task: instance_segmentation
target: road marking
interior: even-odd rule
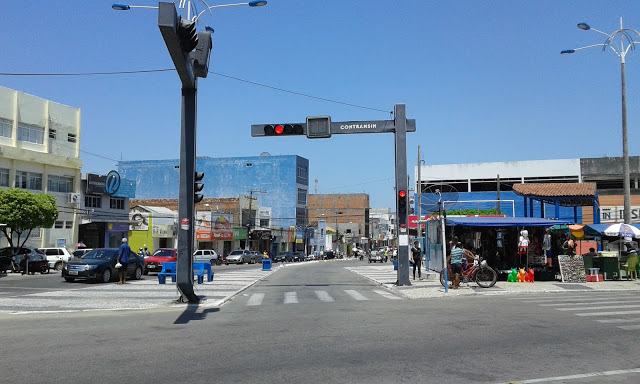
[[[401,298],[390,293],[385,291],[379,290],[374,290],[372,291],[388,299],[401,299]]]
[[[325,291],[315,291],[316,296],[322,301],[325,302],[334,302],[335,300]]]
[[[610,371],[596,372],[581,374],[562,376],[542,378],[525,380],[519,380],[515,382],[525,384],[540,383],[544,383],[552,381],[569,380],[573,380],[593,377],[610,376],[627,374],[632,373],[640,373],[640,368],[634,368],[636,369],[618,370]]]
[[[610,306],[598,306],[590,307],[592,306],[587,306],[576,308],[577,307],[563,308],[553,308],[559,311],[577,311],[588,310],[588,311],[592,310],[611,309],[624,308],[628,308],[631,306],[627,305],[614,305]]]
[[[254,306],[261,305],[263,301],[265,294],[263,293],[258,293],[251,295],[251,296],[247,302],[246,306]]]
[[[550,298],[552,297],[547,297],[536,299],[521,300],[521,302],[526,303],[536,303],[542,305],[541,303],[559,302],[570,301],[578,301],[585,302],[596,301],[600,301],[607,298],[609,296],[603,297],[595,297],[591,296],[587,297],[583,296],[565,296],[563,297],[558,297]],[[626,297],[637,298],[637,295],[615,295],[615,299]]]
[[[358,292],[354,290],[344,290],[345,294],[346,293],[354,299],[357,300],[369,300],[368,298]]]
[[[635,322],[640,322],[640,318],[633,318],[629,319],[611,319],[599,320],[595,320],[595,321],[603,323],[616,323]]]
[[[630,300],[626,301],[606,301],[592,302],[584,303],[586,302],[572,303],[563,303],[543,304],[539,304],[539,306],[544,306],[542,307],[548,306],[548,307],[552,306],[579,305],[590,305],[611,304],[624,304],[635,303],[640,302],[640,300]]]
[[[629,325],[627,326],[618,326],[618,328],[625,330],[636,330],[640,329],[640,325]]]
[[[296,292],[287,292],[285,293],[284,304],[295,304],[299,303]]]
[[[574,314],[577,316],[615,316],[619,315],[636,314],[640,314],[640,310],[635,310],[631,311],[617,311],[611,312],[591,313],[584,313]]]

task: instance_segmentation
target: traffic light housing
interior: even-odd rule
[[[400,190],[399,189],[397,199],[398,197],[398,214],[402,213],[406,215],[408,211],[407,206],[407,192],[404,190]]]
[[[197,44],[193,53],[193,60],[194,72],[196,76],[202,78],[206,78],[208,74],[209,70],[210,57],[212,46],[211,31],[199,31],[197,39]]]
[[[204,197],[204,195],[199,193],[203,190],[204,186],[204,184],[200,182],[202,181],[204,177],[204,173],[202,172],[195,172],[194,185],[194,203],[198,203],[202,201]]]
[[[285,136],[304,135],[305,131],[302,124],[267,124],[262,126],[262,130],[263,134],[258,136]]]
[[[195,22],[188,20],[182,19],[179,15],[177,18],[177,33],[180,45],[181,50],[185,55],[189,53],[195,49],[198,43],[198,35],[196,31],[196,27]]]
[[[331,138],[331,120],[330,116],[316,116],[314,117],[307,117],[306,126],[306,132],[307,138]]]
[[[411,215],[415,214],[415,197],[413,196],[411,196],[409,200],[409,214]]]

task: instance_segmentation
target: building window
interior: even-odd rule
[[[124,199],[122,198],[110,198],[110,207],[111,209],[115,209],[124,210],[125,208]]]
[[[298,189],[298,195],[297,200],[298,204],[305,205],[307,201],[307,191],[303,189]]]
[[[30,238],[40,238],[41,236],[41,232],[40,228],[34,228],[31,233]]]
[[[35,190],[42,190],[42,174],[34,173],[30,172],[16,171],[15,183],[15,187],[17,188]]]
[[[60,229],[64,227],[64,221],[56,221],[54,225],[54,228]]]
[[[101,208],[101,203],[102,199],[101,196],[89,195],[85,195],[85,207],[88,208]]]
[[[260,227],[269,227],[269,221],[271,220],[267,219],[260,219]]]
[[[71,221],[65,221],[65,229],[71,229],[73,225],[73,222]]]
[[[44,140],[44,127],[40,127],[22,123],[18,123],[18,140],[23,141],[30,142],[38,144],[43,144]]]
[[[297,170],[297,175],[298,177],[306,180],[308,177],[308,171],[306,167],[298,167]]]
[[[76,141],[76,135],[74,134],[69,133],[68,136],[68,142],[70,142],[75,143]]]
[[[9,170],[7,169],[0,169],[0,186],[9,187]]]
[[[55,129],[49,129],[49,138],[54,139],[56,139],[57,133]]]
[[[63,192],[67,193],[73,191],[73,177],[67,177],[61,176],[49,175],[47,184],[49,192]]]
[[[12,137],[12,121],[10,120],[4,119],[0,119],[0,136],[10,138]]]

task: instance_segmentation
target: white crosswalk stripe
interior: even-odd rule
[[[335,300],[325,291],[315,291],[316,296],[322,301],[325,302],[334,302]]]
[[[285,293],[284,304],[295,304],[299,303],[296,292],[287,292]]]
[[[372,291],[386,298],[391,299],[401,299],[401,298],[386,291],[378,290],[374,290]]]
[[[343,291],[356,300],[369,300],[369,299],[360,293],[354,290],[344,290],[346,291]]]
[[[257,293],[252,295],[251,296],[246,305],[249,306],[254,306],[261,305],[263,301],[265,294],[263,293]]]
[[[635,324],[637,325],[622,326],[618,326],[618,328],[625,330],[636,330],[640,329],[640,324]]]

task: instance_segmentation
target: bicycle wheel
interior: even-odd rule
[[[442,286],[445,287],[445,279],[444,281],[445,275],[444,276],[445,269],[442,269],[440,273],[440,281]],[[447,281],[450,288],[452,283],[451,277],[450,273],[447,277]]]
[[[496,284],[497,278],[497,273],[490,266],[485,268],[479,268],[477,273],[475,275],[475,280],[477,284],[481,287],[485,288],[489,288]]]

